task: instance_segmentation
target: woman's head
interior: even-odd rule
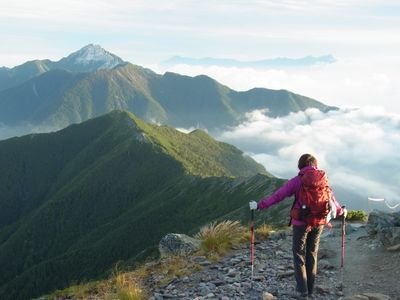
[[[303,154],[299,159],[298,164],[298,168],[301,169],[307,166],[310,166],[317,167],[317,160],[313,155],[309,154]]]

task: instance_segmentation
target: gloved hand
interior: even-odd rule
[[[255,201],[250,201],[249,204],[250,210],[256,210],[258,207],[258,203]]]

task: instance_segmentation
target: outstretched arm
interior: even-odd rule
[[[336,210],[336,216],[343,216],[343,214],[346,218],[347,214],[347,209],[341,206],[337,200],[336,199],[334,195],[332,193],[331,204],[333,204],[335,206]]]
[[[258,202],[258,209],[265,209],[269,207],[278,203],[283,200],[287,197],[293,196],[299,189],[301,184],[300,180],[301,179],[297,176],[288,181],[271,195],[264,198]]]

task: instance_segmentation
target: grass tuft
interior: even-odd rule
[[[129,273],[120,273],[122,274],[118,274],[115,278],[115,282],[116,294],[119,300],[142,300],[147,299],[146,294],[141,285],[136,279],[131,277]]]
[[[116,292],[115,293],[117,299],[122,300],[141,300],[148,299],[146,292],[141,285],[140,281],[137,277],[134,272],[122,272],[116,271],[118,272],[114,274],[113,281]]]
[[[233,221],[227,220],[219,223],[213,222],[209,224],[204,226],[200,229],[199,233],[195,235],[196,238],[201,240],[201,249],[203,254],[210,255],[223,255],[234,246],[242,242],[245,235],[246,229],[237,221]]]

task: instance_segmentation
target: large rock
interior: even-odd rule
[[[390,213],[379,211],[374,211],[370,213],[368,220],[367,229],[370,235],[376,235],[379,240],[386,246],[396,245],[400,243],[400,212]]]
[[[188,236],[184,234],[169,233],[160,240],[159,246],[159,250],[161,257],[172,256],[176,255],[181,256],[185,256],[197,251],[200,249],[201,241]]]

